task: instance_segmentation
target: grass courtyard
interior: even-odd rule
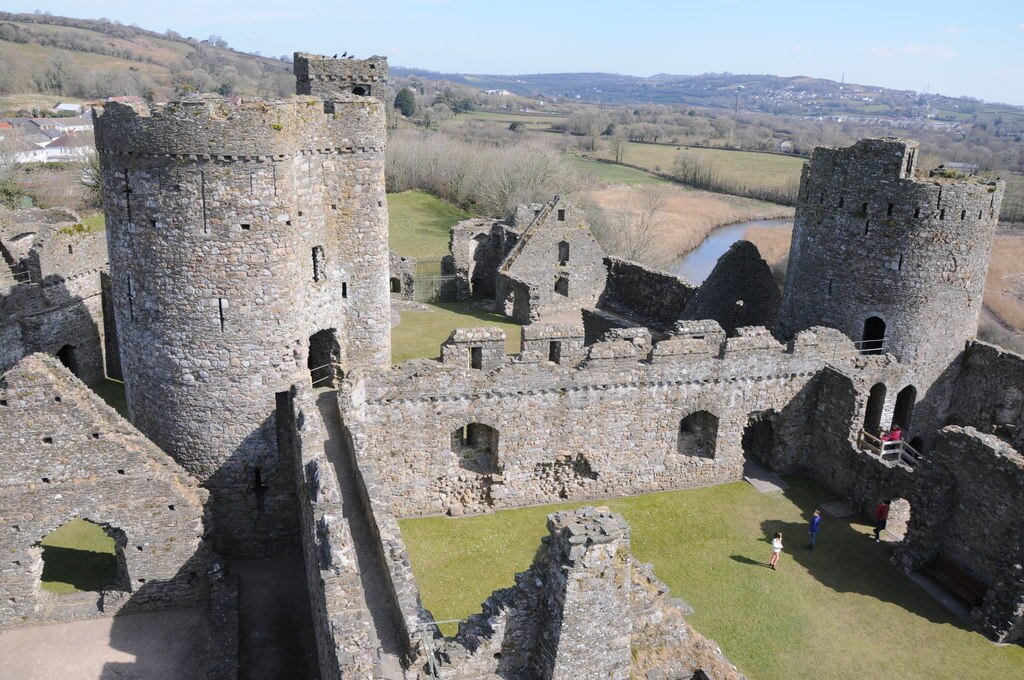
[[[881,678],[919,679],[1020,677],[1024,664],[1024,647],[994,645],[967,627],[889,564],[892,547],[869,540],[870,527],[864,519],[838,520],[826,517],[815,551],[805,550],[807,520],[816,505],[835,499],[823,488],[803,477],[789,477],[790,489],[782,494],[760,494],[744,482],[684,491],[660,493],[599,503],[623,514],[632,528],[632,550],[640,560],[653,562],[657,575],[696,610],[688,620],[699,631],[717,641],[728,658],[751,680],[807,680]],[[519,509],[466,518],[433,517],[403,520],[400,524],[425,605],[437,619],[461,618],[480,610],[480,603],[495,589],[513,585],[513,575],[528,568],[544,534],[547,513],[584,504],[576,503]],[[777,573],[768,569],[768,537],[775,531],[783,531],[785,548]]]
[[[479,304],[479,299],[454,303],[432,303],[427,305],[430,311],[401,311],[401,323],[392,329],[392,364],[416,358],[436,358],[440,356],[440,345],[454,329],[493,326],[501,327],[506,332],[506,353],[516,353],[520,350],[521,327],[502,315],[479,308],[467,309],[475,304]]]
[[[98,525],[83,519],[73,519],[57,529],[42,540],[44,568],[41,579],[41,586],[44,590],[60,595],[64,595],[82,591],[99,591],[117,578],[117,569],[114,540]]]
[[[469,217],[468,213],[424,191],[415,190],[387,195],[390,228],[389,243],[391,249],[400,255],[420,259],[439,259],[448,254],[449,235],[451,227],[460,221]]]

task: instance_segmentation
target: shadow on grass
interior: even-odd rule
[[[757,566],[761,567],[770,568],[770,564],[766,562],[761,562],[742,555],[733,555],[729,557],[735,561],[740,563],[751,566]]]
[[[798,477],[786,477],[791,487],[782,494],[800,509],[805,522],[800,523],[766,520],[760,524],[767,541],[777,531],[782,533],[784,543],[783,560],[790,559],[806,569],[809,575],[823,585],[838,592],[852,592],[896,605],[928,621],[952,625],[967,631],[972,629],[934,600],[929,595],[892,566],[890,560],[895,549],[890,544],[874,542],[871,525],[862,517],[837,519],[824,514],[815,549],[806,549],[809,522],[814,510],[834,498],[815,498],[822,493],[812,481]]]
[[[101,591],[118,579],[117,557],[112,553],[104,553],[53,546],[44,546],[42,555],[44,566],[41,578],[43,589],[52,592],[63,595],[79,591]]]

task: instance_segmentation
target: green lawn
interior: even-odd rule
[[[569,160],[574,169],[585,175],[592,175],[603,182],[634,185],[645,184],[672,184],[669,180],[638,170],[620,165],[599,162],[582,158],[575,155],[570,155]]]
[[[120,381],[107,378],[94,384],[89,387],[111,407],[115,409],[121,416],[127,419],[128,415],[124,383]]]
[[[696,629],[719,642],[726,656],[751,680],[781,679],[800,680],[883,678],[1017,678],[1024,667],[1024,647],[997,647],[970,630],[887,562],[893,548],[869,540],[869,527],[862,519],[851,522],[826,518],[815,551],[805,550],[807,520],[816,504],[835,499],[829,492],[803,477],[789,477],[791,489],[783,494],[759,494],[745,483],[647,495],[605,502],[626,517],[632,528],[633,551],[640,560],[653,562],[657,575],[696,609],[690,621]],[[545,532],[545,516],[556,509],[583,505],[578,503],[498,512],[490,515],[458,519],[439,517],[404,520],[400,523],[425,605],[437,619],[461,618],[477,611],[493,589],[513,585],[513,574],[528,568]],[[765,568],[770,552],[766,537],[782,530],[786,547],[777,573]]]
[[[660,168],[662,172],[671,172],[676,158],[683,151],[704,161],[717,173],[721,181],[750,187],[785,190],[796,186],[805,159],[793,156],[724,149],[713,149],[655,144],[643,144],[627,142],[623,157],[625,163],[652,169]]]
[[[61,595],[83,591],[99,591],[116,579],[117,571],[114,540],[98,525],[82,519],[73,519],[57,529],[42,540],[44,565],[41,581],[42,589]]]
[[[506,332],[506,353],[516,353],[520,350],[521,328],[503,315],[485,311],[481,309],[467,310],[468,305],[479,304],[479,299],[456,303],[432,303],[428,305],[431,311],[401,311],[401,323],[392,329],[392,362],[397,363],[416,358],[436,358],[440,356],[440,345],[454,329],[462,327],[498,326]]]
[[[389,238],[390,248],[400,255],[422,259],[439,259],[448,254],[449,235],[451,227],[460,221],[468,218],[469,214],[454,206],[424,191],[414,190],[387,195],[390,227]]]

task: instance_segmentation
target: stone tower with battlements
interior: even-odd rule
[[[780,321],[781,330],[786,336],[817,325],[837,328],[859,343],[864,353],[892,353],[901,363],[912,366],[914,387],[921,398],[964,349],[965,342],[976,335],[991,248],[1005,186],[1002,182],[960,176],[916,178],[918,144],[907,139],[863,139],[849,148],[817,148],[802,173]]]
[[[336,58],[299,52],[295,52],[293,62],[293,68],[296,79],[296,93],[300,95],[310,95],[326,99],[342,94],[352,94],[362,96],[373,96],[383,100],[388,76],[388,65],[385,57],[375,56],[360,60],[345,58]]]
[[[296,547],[292,461],[279,454],[276,411],[292,382],[305,379],[326,387],[350,371],[390,366],[387,218],[383,177],[385,133],[383,104],[371,97],[336,93],[327,100],[311,96],[236,105],[219,98],[204,97],[148,108],[112,103],[95,120],[96,141],[102,165],[113,297],[131,422],[210,488],[214,543],[227,556],[273,555]]]

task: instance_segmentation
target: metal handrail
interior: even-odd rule
[[[468,619],[451,619],[438,621],[434,620],[418,623],[416,627],[416,632],[423,642],[425,648],[424,652],[427,660],[427,671],[430,677],[439,680],[441,679],[441,670],[435,655],[434,640],[432,633],[429,632],[431,628],[436,628],[440,634],[439,624],[462,623]]]
[[[833,343],[833,353],[832,358],[851,356],[857,356],[873,354],[884,354],[887,348],[888,335],[881,338],[869,340],[850,341],[853,345],[853,349],[840,351],[839,349],[841,345],[846,345],[846,340],[838,340]]]
[[[308,368],[311,375],[311,385],[315,386],[320,383],[330,380],[334,378],[333,372],[321,378],[312,381],[313,372],[327,368],[333,368],[337,365],[333,363],[328,363],[320,366]]]
[[[15,272],[11,271],[5,272],[0,272],[0,279],[11,279],[18,283],[32,283],[32,272],[29,270],[25,270],[20,272]]]

